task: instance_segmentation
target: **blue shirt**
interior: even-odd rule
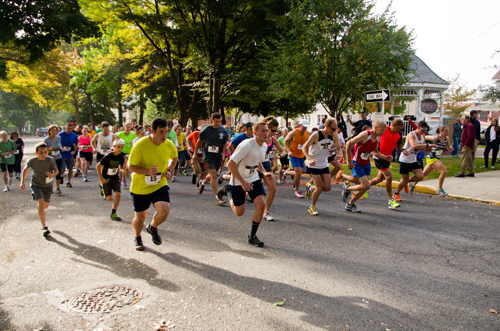
[[[73,132],[69,134],[66,133],[66,131],[62,131],[57,135],[61,137],[61,154],[62,158],[70,158],[74,156],[70,153],[75,150],[74,149],[74,144],[78,144],[78,135]],[[64,147],[70,147],[70,150],[66,151],[63,151]]]
[[[231,142],[231,143],[235,148],[242,142],[247,139],[253,138],[255,136],[248,137],[244,131],[243,133],[236,134],[235,136]]]

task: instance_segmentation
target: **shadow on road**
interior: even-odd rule
[[[167,262],[195,273],[206,279],[237,290],[257,299],[273,304],[273,303],[285,300],[284,305],[280,308],[293,310],[305,314],[302,318],[305,322],[320,328],[342,329],[349,325],[349,329],[375,330],[381,329],[400,328],[400,323],[404,325],[405,329],[424,330],[434,330],[434,327],[425,323],[405,312],[373,300],[367,301],[360,297],[330,297],[286,284],[244,276],[219,268],[195,261],[175,253],[162,253],[151,250],[149,251]],[[281,309],[276,307],[271,309]]]
[[[120,277],[125,278],[142,279],[152,286],[157,287],[163,290],[172,291],[179,291],[179,286],[164,279],[160,278],[158,271],[143,263],[135,259],[126,259],[119,256],[106,250],[79,242],[74,239],[70,236],[60,231],[54,231],[53,233],[66,239],[70,245],[58,240],[53,236],[48,237],[48,240],[57,244],[64,248],[72,251],[77,255],[87,260],[73,259],[76,262],[83,263],[111,272]]]

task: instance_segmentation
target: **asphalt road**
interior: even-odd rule
[[[181,330],[500,330],[500,315],[492,314],[489,309],[500,310],[499,207],[490,205],[417,194],[403,196],[402,208],[396,211],[387,210],[384,190],[380,188],[370,190],[368,199],[358,202],[361,214],[347,213],[340,198],[340,184],[320,197],[317,207],[321,215],[314,217],[307,214],[308,200],[294,198],[290,185],[280,185],[271,211],[276,221],[262,223],[257,234],[266,246],[260,249],[246,244],[254,207],[247,204],[247,214],[237,219],[228,206],[217,207],[208,186],[205,194],[199,197],[188,176],[170,184],[171,214],[160,228],[163,244],[155,247],[147,233],[143,234],[146,250],[140,253],[134,250],[132,226],[133,208],[129,194],[124,194],[118,213],[125,220],[116,223],[109,219],[111,204],[100,197],[97,188],[97,176],[94,169],[89,175],[90,182],[84,183],[81,177],[73,180],[73,189],[63,188],[63,196],[53,195],[47,218],[52,234],[48,239],[42,237],[35,205],[28,191],[22,192],[16,187],[9,193],[0,193],[0,330],[151,330],[163,319]],[[81,292],[112,284],[133,286],[143,291],[143,298],[133,306],[107,314],[83,314],[69,311],[65,303]],[[27,139],[27,150],[37,143]]]

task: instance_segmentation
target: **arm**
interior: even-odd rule
[[[280,153],[283,153],[284,151],[284,149],[275,137],[273,137],[273,141],[276,148]]]
[[[178,157],[174,157],[176,158],[173,158],[171,163],[169,167],[167,169],[162,175],[162,176],[167,178],[167,180],[170,180],[172,177],[172,173],[178,161]]]
[[[294,139],[295,135],[295,131],[291,131],[287,136],[284,141],[284,150],[290,155],[288,156],[293,156],[293,155],[290,150],[290,144],[293,139]]]
[[[389,162],[392,162],[393,160],[393,159],[392,155],[385,155],[379,152],[379,149],[380,141],[376,148],[371,154],[381,159],[383,159]]]
[[[93,153],[96,154],[97,154],[97,140],[98,136],[96,133],[93,138],[91,142],[91,145],[93,149]]]
[[[198,139],[195,145],[195,149],[194,147],[193,153],[195,153],[196,154],[201,145],[201,139]]]
[[[307,141],[302,147],[302,151],[307,159],[309,163],[309,164],[313,166],[317,161],[310,156],[308,152],[310,146],[317,143],[319,138],[319,136],[317,132],[316,132],[311,135],[310,135],[308,140]]]
[[[339,154],[341,154],[345,153],[344,152],[342,149],[341,145],[340,140],[337,133],[333,133],[335,134],[331,137],[333,137],[335,146],[336,147],[336,151],[339,151]],[[340,155],[336,156],[336,160],[340,158]]]
[[[240,183],[244,191],[248,191],[252,190],[252,186],[250,183],[246,182],[244,178],[241,175],[238,168],[238,164],[236,164],[231,158],[228,163],[228,167],[231,173]],[[263,165],[259,164],[259,168]]]
[[[25,166],[22,173],[21,180],[20,188],[23,192],[25,189],[25,179],[27,175],[29,168],[26,166]]]
[[[153,176],[157,175],[158,166],[154,166],[151,168],[145,168],[137,165],[133,165],[129,164],[128,167],[129,170],[135,173],[140,174]]]
[[[348,141],[346,146],[347,156],[348,167],[351,169],[355,167],[352,161],[352,148],[359,142],[365,142],[368,138],[368,132],[364,131],[354,138]]]
[[[99,162],[96,167],[96,170],[99,177],[101,183],[103,184],[107,183],[107,181],[102,175],[102,173],[103,165]]]
[[[419,127],[410,119],[408,119],[408,123],[409,123],[413,130],[415,130]]]

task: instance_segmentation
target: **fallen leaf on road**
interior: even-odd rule
[[[284,304],[284,302],[282,301],[278,302],[276,302],[275,301],[274,306],[283,306]]]
[[[498,311],[494,310],[495,309],[490,309],[490,313],[497,314],[498,314]]]
[[[351,228],[346,229],[349,231],[353,231],[353,229]]]

